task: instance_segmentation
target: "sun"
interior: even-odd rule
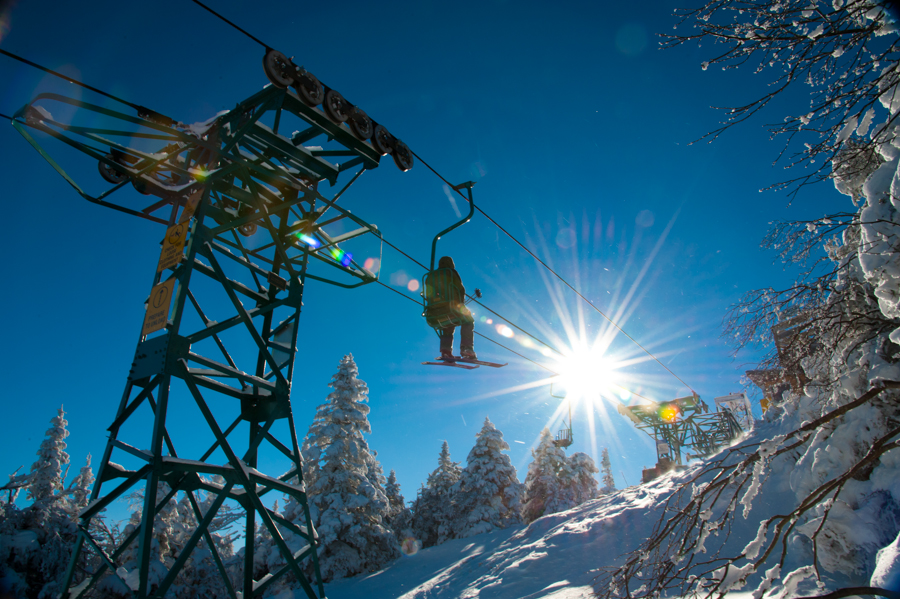
[[[586,348],[576,350],[560,359],[557,369],[560,374],[559,385],[568,398],[577,399],[598,399],[603,394],[609,391],[614,384],[612,380],[615,364],[599,350]]]

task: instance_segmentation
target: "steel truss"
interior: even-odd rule
[[[307,278],[351,288],[375,281],[378,276],[358,263],[341,245],[371,234],[380,259],[380,232],[336,204],[341,195],[364,171],[378,166],[381,154],[351,134],[347,126],[330,121],[321,110],[304,104],[293,91],[270,86],[206,123],[188,126],[148,110],[133,116],[55,94],[41,94],[17,113],[12,124],[86,200],[168,226],[135,357],[115,416],[88,507],[80,514],[79,535],[63,585],[62,597],[81,597],[107,575],[128,583],[122,556],[137,543],[138,581],[130,586],[135,597],[164,597],[196,547],[210,551],[230,598],[259,596],[281,577],[291,572],[309,598],[324,597],[316,550],[317,538],[309,513],[290,398],[304,285]],[[149,572],[155,520],[179,493],[186,497],[199,525],[163,578],[151,585]],[[208,527],[227,499],[237,503],[244,513],[245,548],[243,580],[233,586]],[[144,490],[141,524],[111,551],[91,531],[90,522],[114,501],[136,490]],[[80,187],[38,142],[51,137],[97,160],[101,175],[114,186],[95,197]],[[173,413],[189,408],[198,413],[194,431],[212,436],[205,452],[188,456],[176,452]],[[262,581],[252,579],[257,519],[270,534],[285,565]],[[304,523],[290,522],[263,504],[264,495],[273,491],[284,493],[303,507]],[[263,450],[281,456],[290,466],[277,478],[255,470]],[[327,198],[318,188],[327,180],[333,187],[344,172],[353,173],[346,185]],[[52,113],[72,111],[87,118],[86,125],[55,121]],[[306,124],[289,137],[278,133],[286,118]],[[215,498],[204,513],[196,497],[199,490]],[[79,569],[86,555],[99,567],[84,574]],[[141,196],[127,191],[129,183],[149,198],[142,207],[135,200]],[[139,414],[152,415],[152,431],[147,435]],[[318,137],[333,149],[302,145]],[[154,325],[153,310],[163,315]]]
[[[685,457],[701,457],[710,455],[739,436],[743,431],[734,416],[729,410],[708,413],[705,405],[699,397],[694,395],[659,404],[640,404],[631,406],[619,405],[618,411],[633,421],[635,427],[645,432],[656,441],[658,460],[657,469],[665,470],[678,465],[682,465],[682,449],[691,448],[693,452]]]

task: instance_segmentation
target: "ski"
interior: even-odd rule
[[[458,358],[457,361],[470,364],[474,364],[491,367],[498,368],[508,365],[508,363],[503,363],[503,364],[463,358]]]
[[[422,362],[423,365],[434,365],[455,367],[469,370],[478,368],[478,365],[467,365],[458,363],[455,361],[440,361],[438,362]]]

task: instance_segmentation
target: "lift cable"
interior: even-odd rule
[[[135,109],[141,117],[153,120],[160,120],[173,126],[177,121],[150,109],[125,100],[7,51],[0,48],[0,53],[69,82],[114,100]],[[492,223],[592,307],[618,330],[652,358],[689,389],[694,392],[692,388],[650,352],[620,327],[576,289],[479,207],[475,208]],[[197,0],[192,0],[197,4],[223,20],[268,49],[269,46]],[[465,200],[470,201],[466,197],[430,165],[410,149],[411,153],[439,178]],[[561,355],[559,351],[490,309],[476,301],[480,305],[519,330]],[[423,268],[428,268],[386,240],[384,242]],[[0,113],[1,118],[14,119]]]
[[[498,223],[482,209],[478,205],[474,208],[543,266],[565,285],[575,293],[620,332],[660,365],[693,393],[696,393],[693,388],[677,375],[654,355],[626,332],[615,322],[566,280]],[[469,202],[468,198],[437,171],[418,155],[414,151],[410,150],[414,157],[465,200]]]
[[[389,246],[428,272],[429,268],[387,240],[382,237],[382,241]]]
[[[5,50],[0,49],[0,53],[18,61],[55,76],[76,85],[109,98],[115,101],[135,109],[140,117],[169,126],[179,124],[175,120],[143,106],[130,102],[58,72],[21,57]]]
[[[486,306],[482,303],[473,298],[472,301],[493,314],[521,332],[525,334],[547,347],[547,348],[561,356],[565,355],[564,354],[551,345],[543,341],[527,331],[523,329],[506,318]]]
[[[513,327],[546,347],[560,356],[565,355],[553,346],[537,337],[531,333],[521,328],[510,320],[491,309],[472,296],[465,294],[469,299]],[[393,244],[382,237],[383,242],[422,268],[427,271],[427,267]]]
[[[9,116],[3,113],[0,113],[0,118],[11,121],[14,120],[14,117]]]
[[[198,0],[193,0],[195,3],[211,13],[244,34],[264,47],[267,51],[271,49],[271,47],[223,16],[204,4]]]
[[[525,356],[524,355],[477,331],[473,332],[480,337],[490,342],[547,371],[556,376],[562,376],[561,374],[542,364]],[[417,300],[396,289],[392,288],[378,279],[377,283],[383,287],[391,291],[420,306],[424,305]],[[655,401],[630,390],[623,386],[616,383],[610,383],[636,397],[655,403]],[[535,339],[552,350],[552,347],[539,339]],[[501,319],[506,320],[503,316],[497,315]],[[517,326],[512,323],[507,320],[513,326]]]
[[[57,72],[0,48],[1,53],[35,68],[44,71],[69,82],[107,97],[133,108],[142,114],[159,114],[144,107],[130,102]],[[556,349],[479,302],[475,301],[481,306],[525,334],[539,342],[558,354],[563,355]],[[265,44],[197,0],[193,1],[261,44],[269,48]],[[387,240],[382,240],[389,246],[425,270],[429,270],[426,266]],[[0,117],[13,121],[13,117],[0,113]]]
[[[21,62],[74,84],[117,101],[138,110],[139,106],[79,81],[71,77],[62,74],[58,72],[38,64],[12,53],[0,48],[0,53]]]
[[[514,350],[479,332],[475,331],[475,334],[493,343],[525,360],[526,360],[532,363],[557,376],[561,376],[561,374],[553,370],[548,367],[533,360]]]
[[[479,332],[476,331],[475,334],[526,360],[542,368],[555,375],[559,376],[561,374],[527,357]],[[393,288],[379,280],[376,283],[415,303],[420,306],[424,305],[417,300],[396,289]],[[538,340],[540,342],[550,348],[545,342]],[[498,315],[498,317],[503,318],[503,317]]]

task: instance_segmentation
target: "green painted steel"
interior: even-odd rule
[[[131,370],[115,415],[89,506],[80,514],[79,536],[63,585],[62,597],[80,597],[106,576],[116,576],[125,584],[121,560],[127,546],[137,542],[139,570],[135,598],[161,597],[178,578],[193,549],[202,546],[211,553],[229,597],[259,597],[271,584],[290,571],[310,599],[325,598],[315,549],[317,542],[303,486],[297,435],[290,400],[304,286],[307,278],[349,288],[375,282],[378,277],[347,252],[348,244],[375,243],[376,249],[366,255],[381,260],[381,235],[377,228],[337,205],[337,200],[365,171],[378,167],[381,153],[355,136],[346,125],[333,122],[318,108],[307,106],[293,91],[269,86],[199,126],[138,117],[56,94],[41,94],[15,114],[13,125],[81,197],[93,203],[168,226],[186,225],[184,255],[176,264],[153,274],[151,288],[172,281],[174,292],[160,330],[142,330]],[[150,581],[153,524],[159,513],[180,494],[187,497],[199,526],[161,580]],[[245,512],[245,575],[234,588],[207,527],[225,501],[237,502]],[[91,533],[90,521],[118,497],[144,489],[143,521],[120,545],[107,554]],[[179,456],[166,419],[170,410],[188,403],[195,405],[214,441],[201,456]],[[95,160],[109,188],[94,194],[85,191],[97,181],[78,183],[45,146],[70,147]],[[253,580],[254,534],[257,520],[266,528],[286,565],[265,581]],[[287,494],[303,506],[304,524],[289,522],[263,505],[261,497],[272,490]],[[290,462],[289,472],[276,478],[255,470],[263,448]],[[154,418],[151,433],[125,435],[123,429],[142,415]],[[83,551],[97,555],[98,568],[85,574],[74,567]],[[208,512],[202,514],[195,493],[201,490],[216,497]],[[293,554],[284,535],[300,538],[305,547]],[[351,179],[333,194],[324,193],[324,183],[334,189],[346,172]],[[230,410],[224,430],[212,408]],[[287,137],[278,131],[300,122],[300,131]],[[229,313],[213,321],[211,310],[222,310],[223,299]],[[56,121],[52,114],[73,113],[72,122]],[[246,444],[239,442],[237,431],[247,425]],[[469,215],[442,235],[470,219],[475,208],[471,202]],[[288,431],[272,432],[284,420]],[[303,146],[318,139],[322,146]],[[224,464],[211,461],[224,454]]]
[[[468,214],[459,221],[447,228],[439,232],[433,239],[431,254],[429,271],[434,271],[437,241],[444,235],[470,221],[474,214],[475,206],[471,188],[476,184],[472,181],[453,186],[454,191],[463,188],[467,189],[468,196],[469,210]]]
[[[568,426],[558,431],[556,437],[553,442],[558,447],[566,448],[574,443],[572,413],[572,402],[568,400],[568,409],[569,421]],[[551,397],[567,400],[567,396],[565,393],[561,394],[554,393],[554,381],[551,381],[550,390]],[[565,421],[563,423],[565,426]]]
[[[617,406],[618,412],[629,418],[639,430],[643,430],[657,442],[658,467],[682,466],[682,449],[693,449],[694,452],[686,457],[703,457],[711,454],[740,436],[743,431],[731,412],[726,410],[709,413],[706,405],[697,394],[664,402],[626,406],[621,404]]]
[[[442,328],[450,326],[458,326],[471,321],[471,317],[460,313],[455,306],[456,303],[465,304],[465,298],[450,277],[450,272],[446,269],[435,269],[436,245],[439,239],[444,235],[469,222],[474,214],[475,207],[472,190],[475,183],[471,181],[454,186],[453,190],[467,189],[469,204],[469,213],[457,222],[436,234],[432,243],[429,271],[423,275],[421,286],[422,290],[420,294],[423,299],[424,309],[422,315],[426,317],[427,324],[433,328],[440,338]]]

